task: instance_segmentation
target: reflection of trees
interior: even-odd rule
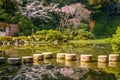
[[[7,57],[11,56],[9,55],[13,53],[14,53],[13,50],[14,49],[10,46],[1,46],[0,49],[0,56]]]
[[[12,80],[12,79],[14,76],[14,74],[15,76],[18,70],[21,66],[13,66],[4,64],[0,64],[0,80]]]
[[[34,49],[36,49],[36,52],[47,52],[45,51],[49,52],[47,51],[57,53],[61,52],[70,53],[76,53],[76,47],[74,45],[70,44],[56,44],[58,45],[52,44],[45,44],[43,45],[36,45],[35,44]]]
[[[115,74],[115,77],[118,79],[120,79],[120,68],[115,68],[117,67],[111,68],[112,67],[109,68],[105,68],[105,71],[109,73]]]
[[[95,70],[97,71],[91,70],[84,76],[84,80],[116,80],[116,78],[114,74],[111,74],[103,71],[99,71]]]
[[[29,49],[27,48],[31,49],[35,48],[33,49],[37,51],[33,51],[37,53],[46,52],[50,52],[57,53],[61,52],[70,53],[75,53],[79,55],[80,54],[86,53],[91,54],[93,54],[95,57],[96,60],[98,54],[103,54],[103,51],[106,50],[108,51],[110,49],[106,48],[108,49],[105,48],[104,50],[100,48],[96,47],[97,45],[95,47],[92,45],[85,45],[74,43],[76,44],[36,44],[32,47],[31,45],[27,46],[26,49]],[[24,48],[25,49],[25,46],[21,46],[21,47],[18,48]]]

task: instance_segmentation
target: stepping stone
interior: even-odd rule
[[[109,61],[111,61],[115,62],[119,61],[119,54],[109,54]]]
[[[41,53],[44,54],[44,58],[47,59],[49,59],[53,57],[52,54],[52,52],[45,52]]]
[[[76,54],[65,54],[65,60],[71,61],[75,61],[76,59]]]
[[[81,63],[82,62],[91,62],[92,60],[92,55],[88,54],[84,54],[80,56]]]
[[[33,61],[33,56],[26,56],[22,57],[22,59],[23,63],[32,63]]]
[[[0,57],[0,63],[5,63],[5,58],[4,57]]]
[[[21,64],[21,59],[19,58],[8,58],[8,64],[12,65]]]
[[[104,62],[102,63],[108,62],[108,56],[106,55],[99,55],[98,58],[98,62]]]
[[[65,59],[65,54],[68,54],[66,53],[58,53],[57,55],[57,59]]]
[[[38,60],[39,61],[44,59],[44,54],[34,54],[33,56],[34,60]]]

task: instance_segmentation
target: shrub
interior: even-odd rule
[[[1,41],[7,41],[5,42],[10,41],[12,40],[12,37],[10,36],[3,36],[5,37],[0,37]]]
[[[72,39],[73,37],[70,29],[65,29],[63,32],[63,38],[66,39]]]
[[[36,34],[37,38],[39,38],[39,40],[53,41],[56,40],[62,40],[63,38],[62,33],[60,31],[54,30],[41,30],[43,31],[38,31],[34,34]]]
[[[46,36],[44,35],[36,35],[36,37],[35,38],[40,41],[43,40],[47,39],[46,38]]]
[[[58,40],[62,40],[62,33],[60,31],[54,30],[48,30],[48,34],[46,36],[46,40],[52,40],[50,41]]]
[[[86,39],[94,39],[95,38],[94,34],[90,33],[92,32],[86,31],[84,29],[80,29],[79,31],[78,29],[76,36],[74,38],[75,40]]]
[[[49,32],[47,30],[43,30],[42,31],[38,31],[37,30],[36,35],[45,35]]]
[[[120,53],[120,27],[119,25],[116,31],[116,35],[115,33],[111,39],[112,48],[115,53]]]
[[[21,36],[17,37],[14,37],[14,40],[29,40],[27,41],[32,40],[26,36]]]

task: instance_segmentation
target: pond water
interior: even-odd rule
[[[92,54],[95,61],[97,61],[97,59],[98,55],[102,54],[106,54],[107,55],[113,53],[113,52],[110,45],[92,45],[74,44],[34,44],[36,45],[31,45],[13,46],[14,45],[8,46],[2,46],[0,47],[1,51],[0,52],[0,56],[9,57],[19,57],[21,58],[23,56],[31,56],[36,53],[48,52],[52,52],[54,54],[54,58],[56,56],[56,53],[64,52],[65,53],[74,53],[78,55],[76,56],[80,56],[80,54]],[[39,65],[41,66],[45,64],[45,63],[49,63],[53,65],[60,66],[65,66],[75,68],[88,68],[90,71],[84,76],[87,76],[81,79],[72,79],[75,80],[120,80],[120,62],[116,62],[102,63],[95,62],[85,63],[78,61],[80,60],[69,62],[71,61],[60,60],[53,58],[54,59],[47,59],[43,61],[33,61],[35,62],[31,65]],[[14,66],[8,65],[7,63],[5,64],[0,64],[0,80],[12,80],[12,78],[18,73],[18,69],[22,66]],[[7,76],[8,76],[11,75],[9,78],[4,78]],[[76,75],[73,76],[76,77]],[[62,79],[57,79],[60,80]],[[64,80],[63,78],[62,80]]]

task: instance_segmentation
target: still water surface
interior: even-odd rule
[[[53,52],[55,58],[56,53],[64,52],[65,53],[74,53],[78,55],[76,56],[80,56],[80,54],[92,54],[93,56],[94,61],[97,61],[97,56],[102,54],[106,54],[107,55],[113,53],[112,48],[111,50],[111,46],[107,45],[89,45],[73,44],[55,44],[57,45],[49,44],[37,44],[35,45],[16,46],[1,46],[0,49],[1,49],[0,56],[9,57],[19,57],[21,58],[23,56],[31,56],[36,53],[49,52]],[[120,80],[120,62],[116,62],[102,63],[95,62],[87,63],[80,62],[79,60],[71,62],[63,60],[59,60],[54,58],[55,59],[51,59],[42,61],[36,61],[32,64],[37,65],[42,65],[46,63],[50,63],[54,65],[59,65],[71,67],[79,67],[88,68],[92,71],[86,75],[88,75],[88,79],[84,79],[87,80],[95,80],[95,76],[95,75],[99,78],[96,78],[98,80]],[[1,65],[0,67],[0,71],[6,70],[6,69],[10,67],[9,65],[5,64],[0,64]],[[14,70],[13,73],[8,72],[8,73],[5,72],[4,74],[0,74],[1,75],[7,74],[8,75],[10,74],[15,75]],[[101,71],[105,73],[106,75],[106,76],[98,73],[102,72]],[[114,76],[116,78],[110,78],[110,76]],[[3,80],[8,80],[6,79],[5,79]],[[92,72],[95,71],[94,73]],[[0,79],[2,80],[2,78]]]

